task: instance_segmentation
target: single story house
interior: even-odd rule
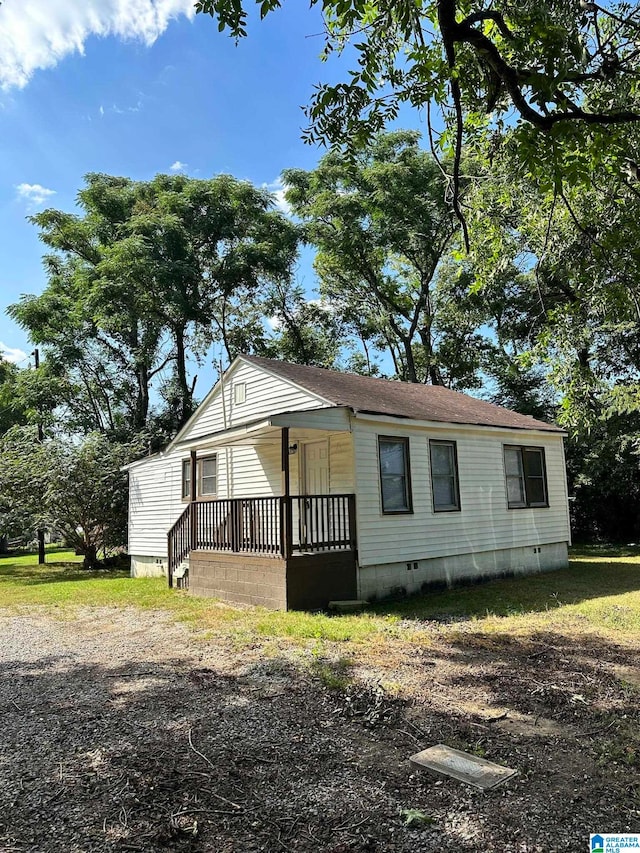
[[[169,584],[187,582],[192,593],[280,609],[319,608],[336,599],[371,599],[428,588],[429,584],[565,567],[570,534],[562,429],[445,388],[378,379],[244,355],[237,358],[165,451],[127,466],[130,478],[129,547],[133,576],[167,573]]]

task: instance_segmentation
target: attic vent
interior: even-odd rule
[[[240,383],[234,383],[234,404],[243,404],[246,400],[246,385],[245,381]]]

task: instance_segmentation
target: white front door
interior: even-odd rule
[[[304,445],[304,493],[308,496],[329,495],[329,459],[328,440],[309,442]],[[304,502],[306,509],[301,537],[310,549],[321,547],[326,542],[330,535],[330,522],[327,501],[309,499]]]
[[[329,464],[328,441],[324,440],[307,443],[304,446],[305,458],[305,494],[310,495],[317,495],[321,494],[326,495],[329,493]]]

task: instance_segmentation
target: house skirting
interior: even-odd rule
[[[131,555],[131,577],[159,577],[167,575],[167,557],[135,555]]]
[[[428,590],[430,586],[442,584],[452,586],[459,582],[478,580],[514,574],[526,574],[563,568],[568,565],[568,554],[567,541],[549,544],[536,545],[455,555],[405,562],[360,567],[358,573],[358,597],[365,600],[373,600],[401,594],[409,594]]]
[[[330,600],[355,599],[357,591],[355,557],[352,551],[329,551],[311,554],[299,554],[286,559],[282,557],[194,550],[189,556],[189,591],[194,595],[219,598],[227,602],[263,606],[270,609],[293,610],[311,610],[325,608]]]

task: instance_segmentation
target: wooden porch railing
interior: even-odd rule
[[[356,550],[355,494],[331,495],[289,496],[222,499],[189,503],[168,534],[169,586],[173,586],[173,573],[188,556],[192,549],[291,557],[294,553],[306,553],[327,550]]]

